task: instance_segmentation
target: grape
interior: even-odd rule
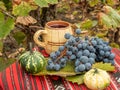
[[[106,58],[104,59],[103,60],[104,63],[108,63],[110,61]]]
[[[77,59],[75,62],[75,66],[78,66],[80,63],[81,62]]]
[[[72,50],[73,53],[77,53],[78,52],[78,48],[77,47],[73,47]]]
[[[82,32],[81,31],[80,29],[76,29],[75,33],[78,35]]]
[[[67,33],[64,35],[65,39],[69,39],[71,37],[70,33]]]
[[[80,37],[76,37],[75,40],[76,42],[80,41]]]
[[[111,53],[109,56],[109,59],[114,59],[115,58],[115,54]]]
[[[105,53],[106,58],[107,57],[110,56],[110,52],[108,51],[106,52]]]
[[[52,59],[56,59],[57,57],[55,53],[56,52],[52,52],[50,55],[50,56]]]
[[[61,68],[65,67],[66,65],[66,63],[60,63]]]
[[[85,69],[85,65],[84,64],[80,64],[78,67],[80,72],[84,71]]]
[[[91,67],[91,63],[85,63],[85,66],[86,70],[90,70],[92,66]]]
[[[96,57],[95,53],[90,53],[89,56],[91,58],[96,58]]]
[[[76,59],[76,56],[73,54],[69,57],[71,60]]]
[[[82,47],[83,49],[87,48],[88,43],[87,45],[87,43],[82,43]]]
[[[48,65],[49,64],[53,62],[50,58],[48,61]]]
[[[102,45],[98,45],[99,50],[103,50],[103,46]]]
[[[82,48],[82,44],[78,44],[77,46],[79,50],[80,49]]]
[[[84,50],[83,53],[84,56],[89,56],[90,52],[88,50]]]
[[[71,54],[72,56],[72,51],[66,51],[66,55],[70,56]]]
[[[86,56],[82,56],[81,55],[80,60],[82,63],[87,63],[88,61],[88,57]]]
[[[92,64],[96,63],[95,62],[95,59],[93,58],[89,58],[89,61],[88,62]]]
[[[58,57],[60,55],[60,51],[57,51],[55,52]]]
[[[103,55],[105,54],[103,50],[101,50],[100,53],[101,56],[105,56]]]
[[[109,62],[113,65],[115,64],[114,60],[110,60]]]
[[[59,49],[60,52],[64,50],[66,48],[64,46],[60,46]]]
[[[82,51],[79,51],[76,56],[79,57],[83,56],[82,55]]]
[[[97,44],[98,43],[94,40],[91,41],[91,42],[93,46],[96,46]]]
[[[48,70],[50,70],[54,69],[54,64],[52,63],[50,63],[47,67]]]
[[[65,58],[61,58],[60,61],[62,62],[66,62],[66,59]]]
[[[55,64],[54,69],[57,71],[61,70],[60,69],[60,65],[59,64]]]
[[[110,47],[106,46],[105,48],[104,46],[104,51],[109,51],[110,49]]]
[[[79,67],[77,67],[79,66],[75,67],[75,72],[77,72],[78,74],[79,70]]]

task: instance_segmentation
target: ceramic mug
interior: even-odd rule
[[[69,23],[65,21],[49,21],[51,22],[47,22],[45,25],[45,26],[44,30],[39,30],[36,32],[35,33],[33,38],[35,42],[37,45],[42,47],[45,48],[46,52],[49,54],[54,51],[57,51],[59,47],[60,46],[65,45],[63,44],[67,41],[66,40],[64,37],[65,33],[69,33],[72,34],[74,33],[70,23]],[[43,40],[41,41],[37,38],[39,38],[39,36],[41,36]]]

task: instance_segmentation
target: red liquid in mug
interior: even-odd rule
[[[55,28],[64,28],[68,26],[57,24],[53,24],[55,25],[50,25],[50,27]]]

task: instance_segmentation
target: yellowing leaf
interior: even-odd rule
[[[96,63],[92,65],[92,68],[97,68],[102,69],[106,71],[114,71],[115,70],[115,66],[111,65],[111,63],[107,63],[99,62],[101,63]]]
[[[80,85],[81,84],[83,84],[83,78],[84,74],[80,74],[82,75],[78,75],[65,77],[66,80],[72,82],[72,83],[76,83]]]
[[[27,16],[32,9],[33,9],[32,6],[31,7],[28,3],[24,2],[20,2],[22,3],[18,5],[14,5],[13,8],[13,9],[12,13],[17,16],[17,15],[20,16]]]

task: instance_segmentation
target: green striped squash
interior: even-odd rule
[[[36,51],[30,52],[31,51],[27,51],[21,55],[20,56],[19,58],[20,64],[28,73],[34,74],[40,72],[43,68],[45,64],[45,60],[44,62],[45,59],[43,55],[39,52]]]

